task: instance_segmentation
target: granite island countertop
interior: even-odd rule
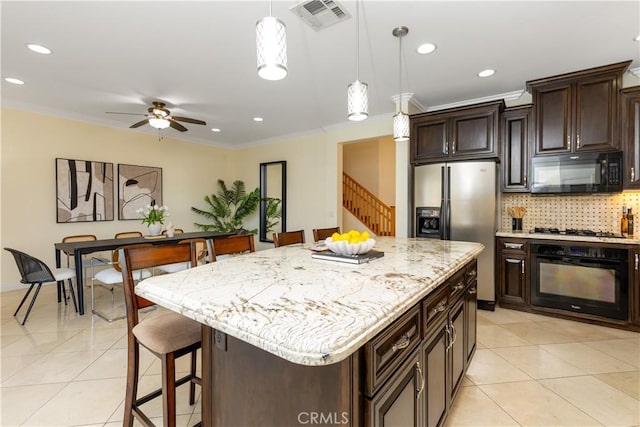
[[[378,237],[374,249],[386,252],[384,257],[360,265],[312,259],[309,244],[285,246],[233,257],[176,273],[152,277],[136,285],[136,293],[158,304],[294,363],[313,366],[332,364],[344,360],[480,253],[485,247],[478,243],[404,238]]]

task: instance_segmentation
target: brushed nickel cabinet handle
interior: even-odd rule
[[[521,272],[524,276],[525,272],[525,260],[522,260]]]
[[[442,301],[434,308],[435,313],[439,313],[445,311],[446,307],[446,301]],[[636,254],[636,258],[637,260],[637,256]]]
[[[576,138],[576,145],[579,150],[580,147],[580,135],[578,134]]]
[[[448,142],[446,141],[444,141],[443,146],[443,150],[445,154],[448,154],[449,153],[448,146]]]
[[[570,149],[570,135],[567,135],[567,144],[566,148],[569,149]]]
[[[417,373],[420,380],[420,386],[418,390],[415,391],[417,391],[416,398],[417,400],[419,398],[424,389],[425,383],[424,375],[419,362],[416,362],[415,369]]]
[[[464,288],[464,286],[465,286],[463,282],[460,282],[454,286],[453,287],[453,291],[455,292],[460,290]]]
[[[517,259],[512,259],[506,258],[505,261],[509,263],[516,264],[518,264],[522,261]]]
[[[400,350],[408,347],[410,343],[411,338],[409,334],[410,333],[405,333],[399,341],[395,343],[392,347],[392,352],[397,352],[395,351]]]
[[[635,270],[637,271],[639,268],[639,256],[636,252],[635,257]]]
[[[523,183],[526,187],[527,183],[527,175],[524,175],[523,179]]]
[[[519,243],[504,243],[504,247],[506,248],[513,249],[521,249],[523,248],[523,244]]]
[[[447,345],[445,351],[448,353],[452,345],[452,337],[451,333],[448,322],[445,326],[445,331],[447,335]]]
[[[632,167],[630,169],[631,182],[634,182],[635,180],[635,169],[636,168]]]
[[[472,288],[468,290],[468,294],[470,295],[473,295],[477,293],[477,289],[476,288]]]
[[[456,152],[456,142],[455,139],[452,143],[452,151],[454,155]]]

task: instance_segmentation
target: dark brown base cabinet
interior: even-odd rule
[[[640,248],[635,248],[630,251],[630,269],[632,269],[631,274],[629,274],[629,279],[631,283],[629,296],[630,302],[630,323],[640,327]]]
[[[496,269],[498,302],[505,307],[522,306],[527,305],[529,300],[529,290],[527,276],[528,241],[524,239],[498,238],[496,244],[496,248],[497,254],[496,259],[498,263]]]
[[[469,263],[348,358],[332,365],[314,367],[294,364],[208,327],[203,326],[203,353],[214,366],[203,366],[203,375],[212,385],[210,390],[203,390],[203,426],[298,426],[302,424],[361,426],[422,426],[437,427],[443,425],[476,348],[476,260]],[[240,402],[232,396],[243,396]]]

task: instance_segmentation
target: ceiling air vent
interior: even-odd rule
[[[305,0],[290,8],[290,11],[300,18],[304,22],[316,31],[319,31],[332,25],[350,18],[351,16],[345,8],[334,0]]]

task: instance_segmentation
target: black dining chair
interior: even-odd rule
[[[9,248],[3,248],[13,255],[21,277],[21,283],[30,285],[30,286],[13,315],[16,316],[34,287],[37,286],[24,318],[21,324],[24,325],[32,309],[38,295],[43,284],[48,284],[68,280],[70,294],[77,313],[78,309],[72,280],[75,276],[75,270],[68,268],[50,269],[44,262],[32,256],[20,251]],[[65,304],[67,304],[67,299],[65,287],[62,287]]]

